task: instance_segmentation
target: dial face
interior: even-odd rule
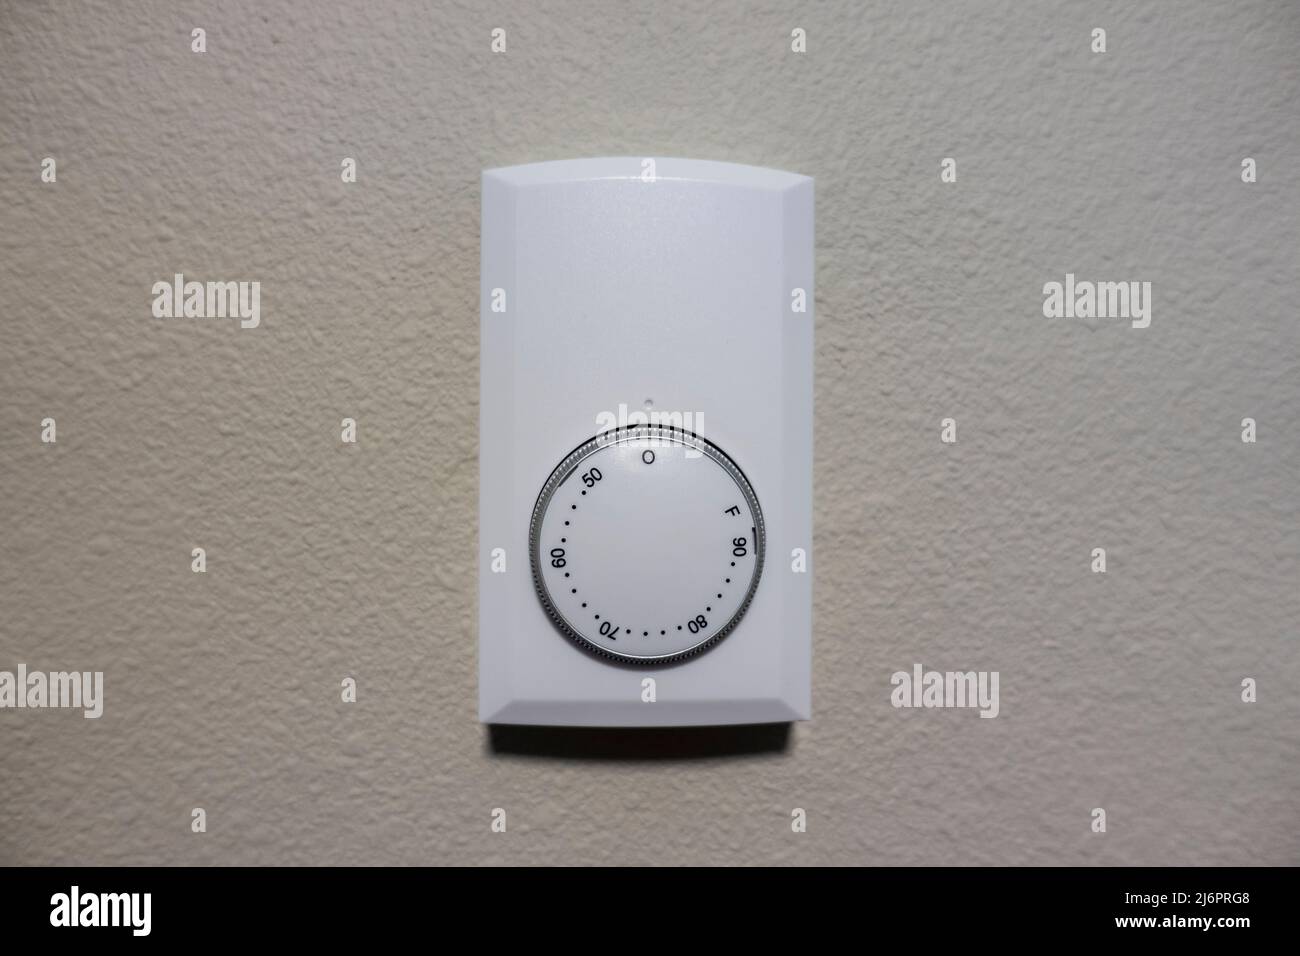
[[[697,436],[669,427],[647,425],[623,428],[595,437],[569,454],[551,474],[536,502],[530,529],[530,555],[534,580],[542,604],[561,632],[583,648],[609,660],[638,664],[666,664],[689,658],[714,646],[737,625],[750,603],[762,572],[765,536],[760,506],[744,474],[720,449]]]

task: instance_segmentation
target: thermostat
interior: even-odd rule
[[[656,726],[790,721],[810,716],[813,267],[813,181],[806,176],[738,164],[665,158],[601,158],[542,163],[485,171],[482,181],[480,440],[479,717],[487,723]]]

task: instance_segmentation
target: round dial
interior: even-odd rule
[[[744,615],[762,574],[765,534],[760,506],[744,474],[722,450],[695,435],[664,426],[648,425],[623,428],[599,435],[575,449],[555,468],[538,497],[530,527],[530,557],[535,585],[543,606],[560,631],[580,646],[607,659],[634,664],[668,664],[706,651],[729,633]]]

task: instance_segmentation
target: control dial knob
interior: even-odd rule
[[[737,626],[753,598],[763,569],[765,534],[760,504],[742,470],[720,448],[694,434],[657,424],[622,428],[596,436],[575,449],[558,464],[539,493],[530,524],[530,558],[535,586],[543,607],[562,634],[587,651],[614,662],[660,665],[685,660],[712,648]]]

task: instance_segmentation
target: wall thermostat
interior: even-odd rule
[[[490,723],[610,726],[668,726],[791,721],[810,717],[812,529],[811,518],[814,234],[813,181],[807,176],[736,164],[665,158],[598,158],[532,164],[486,171],[482,177],[480,462],[479,717]]]

